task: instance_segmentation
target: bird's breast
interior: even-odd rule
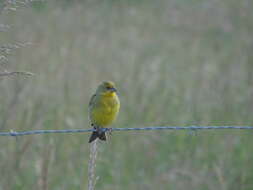
[[[92,122],[96,125],[101,126],[99,127],[110,125],[115,119],[119,111],[120,103],[118,98],[116,94],[115,96],[104,96],[99,99],[101,100],[96,103],[98,104],[94,106],[92,110]]]

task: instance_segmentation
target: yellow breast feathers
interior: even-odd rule
[[[114,92],[109,92],[101,95],[95,95],[94,100],[90,108],[90,119],[91,121],[95,126],[102,127],[109,125],[115,120],[118,114],[120,106],[120,103],[117,94]]]

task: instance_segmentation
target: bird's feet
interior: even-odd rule
[[[108,131],[109,135],[112,135],[112,128],[108,128]]]

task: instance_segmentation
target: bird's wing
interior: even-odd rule
[[[91,117],[91,112],[93,105],[94,107],[94,103],[96,95],[95,93],[91,98],[89,103],[88,110],[88,117],[90,122],[92,118]]]
[[[94,106],[94,102],[96,95],[95,93],[91,98],[89,104],[89,109],[93,104]]]

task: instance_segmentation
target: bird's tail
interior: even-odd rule
[[[93,131],[90,137],[89,142],[90,143],[97,139],[98,138],[101,140],[106,141],[106,137],[105,132],[101,131],[99,131],[99,128],[97,131]]]

